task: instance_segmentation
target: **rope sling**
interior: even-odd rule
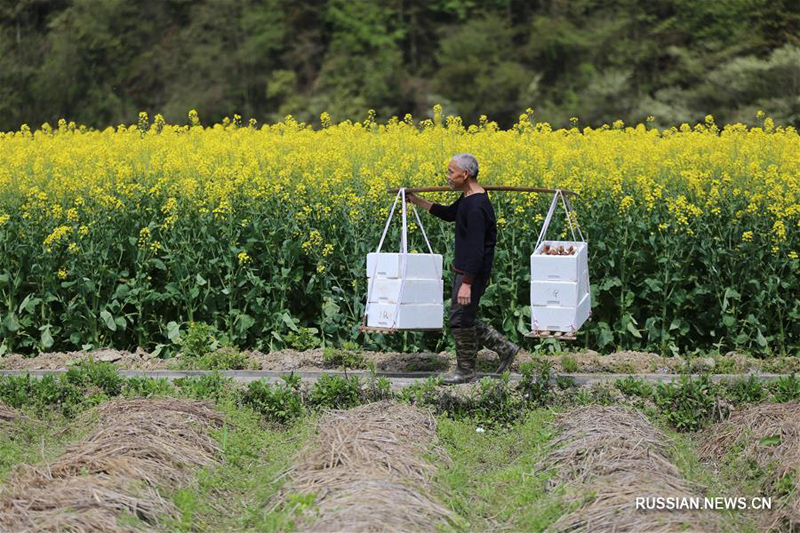
[[[403,297],[407,275],[408,255],[408,235],[406,189],[401,187],[396,195],[375,254],[380,254],[399,200],[402,202],[402,228],[400,250],[400,267],[401,271],[399,296],[398,294],[392,325],[388,328],[367,327],[369,305],[371,300],[379,262],[377,256],[374,262],[373,270],[369,284],[365,311],[360,328],[361,331],[371,332],[392,333],[396,332],[397,320],[400,314],[400,307]],[[412,210],[418,225],[422,233],[432,261],[438,279],[442,280],[442,273],[436,260],[426,232],[415,206],[412,203]],[[426,328],[421,330],[440,331],[442,328]]]

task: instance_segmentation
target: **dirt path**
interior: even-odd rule
[[[533,354],[522,350],[512,367],[512,371],[519,371],[520,364],[538,359],[551,361],[555,372],[584,373],[674,373],[686,366],[686,360],[678,357],[662,357],[657,354],[646,352],[622,351],[604,356],[590,350],[560,355]],[[0,358],[0,370],[40,370],[68,368],[91,355],[95,360],[111,362],[121,369],[138,370],[164,370],[189,368],[180,356],[170,359],[160,359],[140,349],[135,352],[106,349],[89,352],[62,352],[44,353],[34,357],[26,357],[20,354],[9,354]],[[358,353],[366,363],[373,363],[377,371],[390,372],[444,371],[455,367],[455,355],[447,352],[433,353],[428,352],[416,353],[382,352],[362,351]],[[691,366],[692,371],[707,369],[720,373],[741,373],[752,371],[783,373],[800,370],[800,360],[793,358],[761,360],[732,352],[723,357],[693,359]],[[316,371],[333,368],[324,361],[324,349],[306,351],[282,350],[266,354],[256,351],[243,351],[249,360],[251,369],[274,371]],[[497,354],[488,350],[480,350],[477,370],[484,372],[494,372],[497,365]]]

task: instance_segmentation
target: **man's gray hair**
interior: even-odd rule
[[[470,153],[461,153],[452,157],[453,162],[462,170],[467,170],[471,178],[477,179],[479,171],[479,167],[477,159]]]

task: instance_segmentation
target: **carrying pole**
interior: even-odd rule
[[[557,189],[530,187],[504,186],[485,185],[481,185],[485,190],[490,191],[517,192],[540,193],[555,193],[559,191],[566,196],[580,196],[576,192],[563,189]],[[405,192],[455,192],[459,191],[446,187],[443,186],[439,187],[405,188]],[[386,191],[393,194],[399,193],[400,189],[396,188],[390,188]]]

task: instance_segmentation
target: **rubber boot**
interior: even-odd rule
[[[474,381],[477,376],[475,371],[477,359],[478,344],[476,328],[474,326],[465,328],[453,328],[456,350],[457,367],[454,373],[448,374],[442,377],[442,384],[449,385],[467,383]]]
[[[475,325],[478,337],[479,343],[490,350],[494,351],[498,354],[500,363],[497,369],[496,373],[502,373],[509,369],[521,347],[510,341],[492,327],[480,321],[476,321]]]

